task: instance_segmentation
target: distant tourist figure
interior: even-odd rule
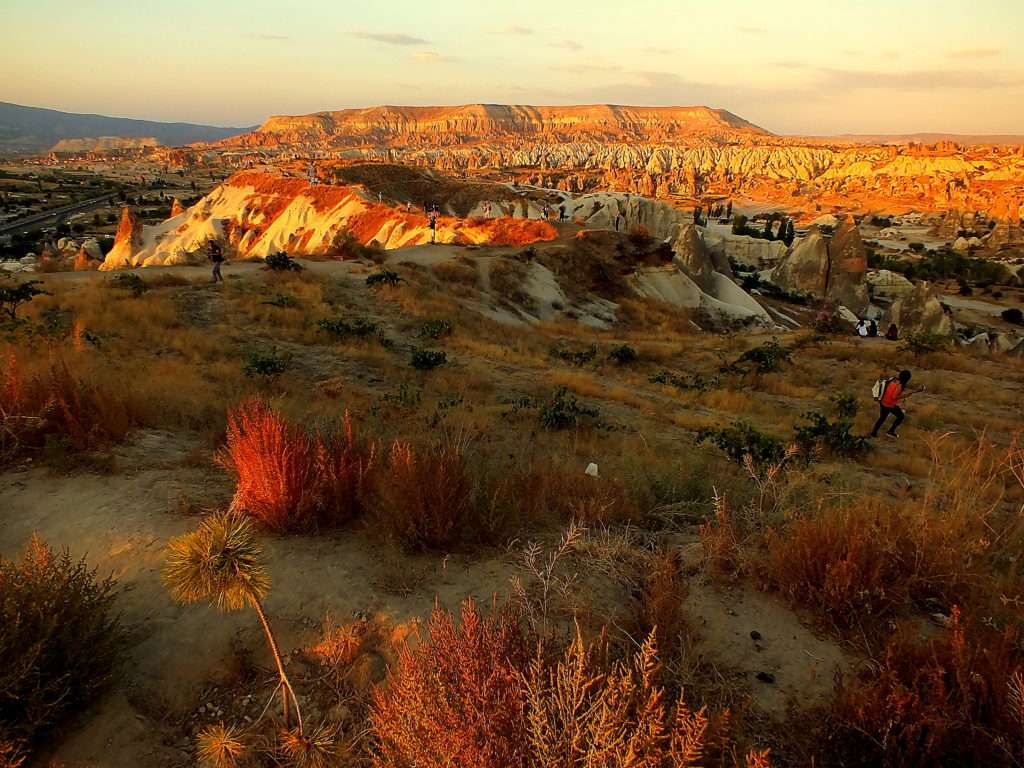
[[[437,220],[438,216],[436,209],[429,212],[428,217],[428,221],[431,232],[431,242],[436,243]]]
[[[887,437],[898,438],[897,430],[906,417],[900,405],[903,400],[921,389],[908,392],[906,387],[911,378],[911,372],[907,370],[901,370],[897,377],[882,378],[876,381],[871,394],[879,401],[880,413],[871,433],[871,438],[876,438],[880,429],[890,415],[894,415],[894,420],[887,431]]]
[[[411,213],[412,206],[411,201],[407,201],[406,206],[406,214]]]
[[[891,323],[887,330],[885,334],[885,339],[893,341],[898,340],[899,336],[898,329],[895,323]]]
[[[874,338],[878,336],[878,326],[876,322],[872,319],[869,323],[868,328],[868,336]]]
[[[223,282],[223,278],[221,274],[221,267],[224,261],[223,253],[219,244],[213,240],[208,241],[208,259],[213,263],[212,273],[213,283]]]
[[[566,220],[566,209],[564,204],[559,206],[558,210],[559,212],[559,222],[562,223]]]
[[[868,336],[868,329],[867,322],[862,319],[858,321],[856,326],[855,331],[858,336],[863,338]]]
[[[624,224],[624,217],[620,214],[616,214],[614,222],[614,227],[616,232],[620,231],[620,227]]]

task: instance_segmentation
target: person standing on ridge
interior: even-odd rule
[[[213,265],[212,271],[213,283],[223,282],[223,278],[221,274],[221,267],[225,259],[221,247],[216,241],[211,239],[207,243],[208,251],[208,257]]]
[[[906,387],[911,378],[911,372],[907,370],[901,370],[897,377],[880,379],[873,390],[880,407],[880,414],[871,433],[871,438],[877,438],[879,431],[887,419],[889,415],[894,415],[895,419],[885,434],[892,438],[898,438],[897,430],[906,417],[899,403],[919,390],[907,392]]]

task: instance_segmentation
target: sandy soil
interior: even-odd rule
[[[35,530],[54,545],[64,544],[120,583],[118,605],[131,637],[131,652],[111,691],[73,723],[37,760],[38,765],[87,766],[191,766],[190,729],[221,718],[197,713],[211,685],[222,684],[241,648],[252,653],[256,665],[269,669],[270,660],[254,617],[246,612],[223,615],[204,605],[178,606],[170,600],[159,578],[166,541],[195,526],[196,508],[217,506],[231,496],[230,478],[194,459],[197,443],[193,436],[146,430],[117,450],[115,474],[56,474],[38,467],[0,474],[0,555],[14,557]],[[452,608],[469,595],[485,600],[508,595],[510,577],[519,569],[517,552],[493,552],[476,560],[457,556],[402,557],[356,528],[314,537],[262,538],[273,587],[265,604],[287,654],[314,643],[326,614],[344,622],[357,615],[378,617],[387,624],[402,624],[426,617],[436,601]],[[835,644],[817,637],[778,599],[738,587],[728,592],[694,579],[685,609],[698,637],[694,650],[735,687],[748,691],[756,710],[773,719],[782,717],[790,700],[805,705],[823,701],[830,693],[834,672],[849,661]],[[758,681],[758,672],[771,674],[775,682]],[[751,630],[761,633],[760,642],[751,640]]]

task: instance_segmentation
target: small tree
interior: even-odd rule
[[[7,285],[0,286],[0,312],[6,315],[13,321],[17,321],[17,311],[20,306],[32,301],[36,296],[48,294],[47,292],[37,287],[42,282],[37,280],[31,280],[19,283],[11,287]]]
[[[277,642],[261,603],[270,589],[270,581],[261,559],[262,552],[249,519],[230,510],[207,517],[195,531],[172,539],[168,546],[168,555],[163,574],[165,584],[174,599],[185,604],[207,600],[221,611],[235,611],[250,605],[257,613],[278,671],[285,727],[290,728],[290,701],[294,703],[300,735],[303,727],[300,707],[284,668]]]

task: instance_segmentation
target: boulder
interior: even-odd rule
[[[103,259],[102,249],[98,241],[94,238],[89,238],[82,245],[81,250],[85,251],[89,258],[100,261]]]
[[[828,248],[826,239],[817,227],[812,225],[805,236],[799,239],[791,250],[771,272],[771,281],[785,290],[796,293],[809,294],[824,299],[827,284],[828,272]]]
[[[861,315],[868,305],[868,294],[865,279],[867,268],[867,253],[857,225],[850,216],[841,224],[828,244],[829,268],[827,282],[826,297],[840,302]]]
[[[970,246],[968,241],[964,236],[960,236],[953,242],[952,247],[954,251],[960,252],[964,252],[968,251]]]
[[[60,253],[77,249],[76,243],[70,238],[60,238],[57,243],[57,249]]]
[[[107,254],[104,265],[104,269],[118,269],[135,265],[135,258],[143,248],[143,224],[127,205],[122,210],[122,214],[112,250]]]
[[[172,204],[170,218],[174,218],[180,215],[185,212],[185,208],[177,198],[174,198]]]
[[[913,283],[902,275],[890,270],[881,269],[866,272],[865,279],[872,297],[888,300],[893,300],[905,295],[913,290]]]
[[[902,337],[912,333],[929,333],[949,337],[953,335],[953,324],[951,316],[940,303],[938,291],[927,281],[914,286],[914,290],[894,302],[890,308],[889,321],[896,324]]]

